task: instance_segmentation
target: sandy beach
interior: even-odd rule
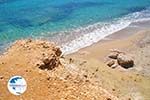
[[[109,36],[97,43],[91,46],[82,49],[75,53],[67,55],[58,56],[57,50],[54,45],[46,41],[34,40],[21,40],[14,43],[5,53],[0,56],[0,91],[1,89],[0,98],[2,100],[41,100],[46,98],[49,100],[149,100],[150,98],[149,91],[150,93],[150,67],[149,69],[150,63],[150,31],[147,29],[133,31],[125,29],[119,32]],[[108,59],[108,55],[111,49],[117,49],[130,55],[133,57],[135,63],[132,68],[126,69],[120,66],[113,68],[109,67],[106,63]],[[19,75],[23,76],[26,80],[28,85],[27,90],[23,95],[19,96],[15,96],[10,93],[7,88],[7,83],[9,78],[14,75]],[[60,64],[56,67],[50,69],[39,68],[40,64],[43,58],[48,55],[55,54],[56,52],[56,57],[55,61],[60,60]],[[135,32],[131,35],[127,34],[122,36],[120,35],[122,32],[126,33],[131,32]]]

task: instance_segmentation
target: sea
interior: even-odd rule
[[[60,46],[64,53],[64,54],[68,54],[76,51],[87,46],[89,46],[97,42],[107,36],[123,29],[127,27],[131,24],[135,22],[139,22],[143,21],[150,20],[150,0],[0,0],[0,51],[3,51],[5,47],[6,47],[12,43],[16,40],[21,39],[31,38],[38,39],[42,39],[54,42]]]

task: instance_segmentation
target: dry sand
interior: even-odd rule
[[[91,72],[88,73],[93,73],[101,86],[111,93],[118,97],[121,100],[128,100],[129,98],[132,100],[149,100],[150,98],[150,94],[149,96],[150,90],[150,63],[150,37],[150,33],[149,29],[144,31],[140,31],[134,35],[128,36],[124,38],[116,38],[112,40],[103,41],[89,47],[82,49],[76,53],[69,55],[68,58],[71,57],[76,60],[79,60],[79,58],[87,62],[82,68],[86,70]],[[125,52],[129,54],[134,58],[135,62],[134,68],[126,69],[119,67],[118,67],[114,69],[108,67],[105,63],[107,60],[107,56],[109,53],[111,49],[118,49]],[[100,70],[96,74],[95,72],[94,74],[95,68],[96,69]]]
[[[43,48],[43,44],[38,45],[34,43],[34,41],[32,45],[19,46],[15,44],[5,54],[0,56],[0,91],[1,89],[0,96],[0,100],[149,100],[150,98],[150,76],[149,72],[150,66],[150,31],[141,31],[136,34],[125,38],[106,41],[100,42],[93,45],[89,47],[83,49],[73,54],[65,56],[60,58],[61,64],[60,66],[51,70],[42,70],[37,67],[37,64],[43,56],[43,53],[48,54],[51,52],[51,46],[47,48]],[[109,67],[105,64],[108,55],[110,51],[109,50],[114,48],[121,50],[130,54],[134,57],[135,62],[135,66],[133,68],[127,69],[120,67],[113,69]],[[26,80],[28,85],[27,90],[23,95],[19,96],[15,96],[10,93],[7,88],[7,83],[10,77],[14,75],[19,75],[23,76]]]

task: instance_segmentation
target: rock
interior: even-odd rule
[[[54,69],[54,68],[59,66],[60,64],[59,57],[55,55],[51,55],[51,56],[43,58],[42,62],[43,60],[43,62],[40,66],[39,68],[42,69],[46,69],[50,70]]]
[[[0,79],[3,79],[5,77],[1,76],[0,75]]]
[[[45,70],[45,69],[50,70],[54,69],[54,68],[59,66],[61,64],[60,61],[60,57],[62,53],[62,50],[61,52],[60,48],[57,47],[53,44],[52,44],[45,42],[40,42],[39,44],[38,42],[38,47],[40,47],[40,48],[45,50],[46,52],[43,53],[42,51],[41,55],[40,62],[39,60],[36,64],[40,69]]]
[[[111,67],[113,67],[111,66],[115,64],[115,61],[113,60],[109,60],[107,63],[108,66]]]
[[[112,70],[113,69],[117,67],[118,67],[118,65],[117,61],[114,62],[116,63],[111,66]]]
[[[134,62],[132,58],[131,57],[121,53],[121,54],[118,55],[117,60],[118,64],[123,67],[125,68],[129,68],[134,66]]]
[[[108,66],[114,69],[114,68],[118,67],[118,64],[116,60],[109,60],[107,63]]]
[[[69,63],[73,63],[74,61],[71,57],[69,60]]]
[[[54,50],[57,56],[61,56],[62,52],[60,49],[60,48],[57,47],[53,49],[53,52]]]
[[[111,100],[111,98],[107,98],[107,100]]]
[[[119,54],[118,52],[111,52],[108,56],[108,57],[113,59],[117,59],[117,58]]]

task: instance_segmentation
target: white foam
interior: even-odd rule
[[[79,37],[74,39],[74,40],[67,42],[69,43],[62,44],[62,48],[61,48],[63,52],[63,54],[68,54],[73,53],[77,51],[82,48],[89,46],[96,42],[97,42],[102,39],[109,35],[121,30],[127,27],[132,23],[134,22],[145,21],[150,20],[150,13],[147,12],[150,12],[150,10],[146,10],[144,11],[138,12],[131,14],[128,15],[124,17],[113,21],[108,23],[98,23],[94,25],[91,26],[91,25],[85,28],[86,29],[91,28],[89,27],[101,26],[103,27],[100,27],[91,32],[86,31],[88,32],[87,33],[82,35],[82,36]],[[80,30],[82,30],[81,28]]]

